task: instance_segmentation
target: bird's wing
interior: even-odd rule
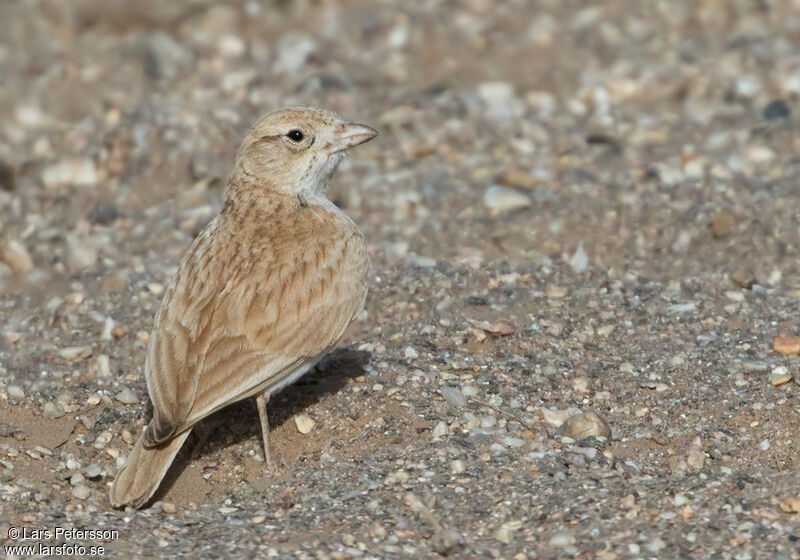
[[[366,294],[367,251],[361,234],[353,227],[344,233],[333,228],[328,235],[310,235],[282,251],[279,243],[268,243],[259,250],[218,258],[210,234],[199,237],[183,262],[159,312],[146,363],[147,381],[154,408],[153,420],[148,428],[147,443],[152,446],[183,431],[200,419],[229,403],[276,386],[301,369],[310,367],[334,345],[363,306]]]

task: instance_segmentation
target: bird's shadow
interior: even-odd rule
[[[271,431],[280,426],[295,415],[321,400],[324,396],[336,393],[346,386],[348,380],[363,375],[365,366],[370,362],[371,353],[344,347],[324,357],[317,366],[296,382],[271,397],[268,407],[268,417]],[[261,449],[261,429],[255,398],[248,398],[224,408],[201,421],[206,429],[212,433],[206,442],[199,443],[203,449],[197,450],[198,437],[191,437],[180,451],[150,502],[160,500],[176,482],[181,474],[192,461],[241,441],[255,439]],[[233,435],[232,442],[229,434]]]

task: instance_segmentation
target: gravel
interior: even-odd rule
[[[57,5],[34,0],[0,4],[0,535],[9,527],[114,529],[119,538],[82,543],[107,546],[107,557],[451,558],[796,558],[800,536],[797,402],[800,354],[800,168],[796,116],[800,93],[798,2],[635,2],[350,2],[79,1]],[[245,401],[217,413],[190,439],[148,510],[118,512],[108,507],[108,486],[150,417],[143,366],[154,315],[183,252],[222,205],[226,176],[244,131],[261,113],[293,102],[322,105],[380,129],[380,136],[342,162],[328,194],[363,228],[374,264],[367,308],[335,352],[313,371],[270,401],[272,467],[265,465],[255,402]]]

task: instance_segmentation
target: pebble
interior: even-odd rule
[[[561,410],[554,410],[543,407],[540,410],[544,418],[545,422],[557,428],[561,427],[571,415],[576,413],[574,409],[559,411]]]
[[[570,261],[570,265],[574,272],[581,273],[585,271],[588,267],[588,255],[585,251],[582,243],[579,243],[578,247],[575,252]]]
[[[549,299],[561,299],[567,296],[568,291],[564,288],[559,286],[554,286],[550,285],[552,286],[548,286],[545,292],[545,296]]]
[[[527,442],[523,439],[510,436],[506,436],[503,440],[503,445],[507,447],[515,448],[519,448],[524,446]]]
[[[166,502],[162,502],[161,507],[162,511],[167,514],[173,514],[177,512],[177,508],[174,503]]]
[[[438,439],[448,434],[448,427],[446,423],[440,420],[432,430],[432,435],[433,439]]]
[[[495,535],[496,539],[505,544],[509,544],[512,540],[514,532],[518,531],[522,526],[522,521],[515,520],[504,523],[499,529]]]
[[[98,174],[93,160],[89,158],[68,158],[43,169],[41,177],[46,188],[51,189],[58,187],[67,185],[92,186],[98,182]]]
[[[781,99],[776,99],[766,105],[763,110],[762,115],[765,120],[769,120],[788,119],[791,115],[791,109],[785,101]]]
[[[9,385],[6,390],[9,398],[16,401],[21,401],[25,396],[24,390],[20,386],[16,385]]]
[[[498,336],[507,336],[513,334],[515,331],[513,324],[506,320],[501,320],[493,322],[485,321],[478,322],[476,325],[484,331],[490,334]]]
[[[514,189],[498,185],[491,185],[486,191],[484,195],[483,202],[492,215],[496,215],[521,209],[526,208],[532,205],[532,200],[529,196]]]
[[[736,270],[731,276],[731,279],[733,283],[741,288],[749,290],[756,284],[757,280],[752,270],[748,268],[742,267]]]
[[[101,476],[101,467],[96,463],[91,463],[85,470],[85,476],[90,479],[94,479]]]
[[[135,393],[129,388],[125,386],[120,392],[115,395],[115,399],[124,404],[138,404],[139,400]]]
[[[452,387],[443,387],[439,390],[441,394],[449,404],[455,407],[460,408],[464,407],[467,403],[466,399],[459,389]]]
[[[33,261],[24,245],[20,242],[16,240],[8,240],[0,245],[0,260],[10,267],[13,271],[24,272],[33,268]]]
[[[411,346],[406,346],[404,350],[404,357],[409,360],[413,360],[418,358],[419,356],[418,352]]]
[[[312,418],[305,414],[298,414],[294,416],[295,423],[298,430],[301,434],[308,434],[312,430],[316,423]]]
[[[778,352],[785,355],[795,355],[800,354],[800,337],[794,336],[779,336],[773,339],[773,349]]]
[[[45,403],[43,410],[43,416],[51,418],[59,418],[65,415],[65,411],[63,407],[59,403],[52,401]]]
[[[478,86],[477,91],[478,96],[484,104],[486,114],[489,119],[500,121],[507,121],[519,115],[522,110],[521,102],[517,98],[515,94],[513,85],[507,82],[499,81],[483,82]]]
[[[84,476],[81,473],[77,472],[70,477],[70,483],[72,486],[76,486],[83,483],[85,480]]]
[[[72,233],[66,236],[67,242],[66,263],[70,271],[74,273],[80,272],[95,265],[99,257],[98,249],[83,235]]]
[[[461,534],[454,530],[441,527],[436,530],[430,540],[430,544],[433,551],[444,556],[446,556],[462,547],[465,542],[464,538]]]
[[[111,376],[110,360],[108,356],[104,354],[97,356],[97,357],[87,370],[87,374],[91,379],[100,378],[105,378]]]
[[[551,547],[562,548],[566,548],[574,546],[577,541],[573,533],[565,529],[557,530],[548,542]]]
[[[591,436],[598,437],[602,437],[611,440],[611,429],[607,422],[596,412],[590,410],[567,418],[561,428],[561,434],[576,440],[581,440]]]
[[[75,361],[83,359],[91,356],[92,352],[92,348],[89,346],[75,346],[73,347],[67,347],[63,348],[58,352],[61,357],[67,360],[71,361]]]
[[[465,464],[462,460],[458,459],[451,462],[451,473],[455,475],[463,473],[466,469]]]
[[[90,489],[86,485],[80,484],[81,485],[74,486],[71,491],[72,496],[81,500],[85,500],[89,498],[91,494]]]
[[[116,206],[111,203],[103,201],[98,201],[90,211],[87,216],[87,220],[94,225],[108,225],[114,222],[119,216]]]
[[[783,499],[780,503],[780,508],[783,512],[788,513],[800,513],[800,498],[796,497],[788,497]]]
[[[771,378],[771,384],[775,387],[779,387],[785,384],[790,382],[793,378],[791,374],[787,373],[780,373],[774,374]]]

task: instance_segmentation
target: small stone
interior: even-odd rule
[[[557,286],[548,286],[545,292],[546,297],[549,299],[561,299],[567,296],[567,290],[561,287]]]
[[[462,547],[465,542],[464,537],[456,531],[443,527],[439,527],[434,533],[430,540],[430,544],[433,551],[444,556],[446,556]]]
[[[598,437],[603,437],[609,440],[611,439],[611,430],[607,422],[596,412],[591,410],[567,418],[561,428],[561,434],[576,440],[581,440],[591,436]]]
[[[451,473],[455,475],[463,473],[466,469],[463,460],[458,459],[451,462]]]
[[[477,94],[483,103],[487,117],[493,120],[502,121],[508,121],[518,116],[523,110],[522,102],[516,97],[513,84],[501,81],[492,81],[479,84],[477,90]]]
[[[705,463],[706,455],[702,448],[701,442],[697,438],[690,446],[686,456],[686,466],[692,471],[700,471],[703,467]]]
[[[85,476],[90,479],[94,479],[101,476],[101,467],[96,463],[91,463],[85,470]]]
[[[731,275],[731,279],[734,284],[741,288],[749,290],[756,284],[757,280],[752,270],[748,268],[739,268]]]
[[[771,447],[771,445],[770,440],[766,439],[760,442],[759,446],[762,451],[768,451]]]
[[[404,350],[404,357],[409,360],[413,360],[418,358],[419,356],[418,352],[411,346],[406,346]]]
[[[139,400],[135,393],[129,388],[125,386],[119,393],[115,395],[115,399],[124,404],[129,404],[127,405],[136,404],[140,401]]]
[[[73,273],[80,272],[95,265],[99,257],[99,252],[96,246],[92,243],[83,235],[71,233],[66,236],[67,244],[66,259],[66,263],[69,269]]]
[[[788,119],[791,115],[792,111],[786,102],[780,99],[776,99],[767,104],[763,110],[762,116],[766,120]]]
[[[152,282],[147,284],[148,291],[154,295],[159,296],[164,292],[164,286],[161,284],[156,282]]]
[[[531,198],[527,195],[516,190],[506,187],[498,185],[491,185],[486,191],[484,195],[483,201],[485,205],[489,210],[491,214],[495,216],[500,214],[517,210],[531,206],[532,202]]]
[[[441,394],[450,405],[459,408],[466,407],[467,401],[463,394],[456,388],[452,387],[443,387],[439,390]]]
[[[514,533],[522,527],[522,521],[515,520],[504,523],[497,532],[495,536],[497,540],[505,544],[509,544],[511,541]]]
[[[263,515],[255,515],[257,516],[253,516],[250,520],[254,525],[258,525],[262,524],[266,521],[266,517]]]
[[[33,261],[24,245],[16,240],[8,240],[0,245],[0,260],[10,267],[14,271],[22,272],[30,270],[33,266]]]
[[[549,539],[549,544],[551,547],[562,548],[566,548],[574,546],[576,542],[576,538],[573,533],[565,529],[563,529],[555,532],[553,536]]]
[[[65,411],[63,407],[59,403],[52,401],[45,403],[43,410],[43,416],[51,418],[59,418],[65,415]]]
[[[783,512],[788,513],[800,513],[800,498],[796,497],[788,497],[783,499],[780,503],[780,507]]]
[[[87,371],[87,376],[91,379],[111,377],[110,361],[109,357],[103,354],[98,356],[95,360],[89,367]]]
[[[785,355],[795,355],[800,354],[800,337],[794,336],[778,336],[773,341],[773,349],[778,352]]]
[[[570,261],[570,265],[574,272],[579,273],[579,274],[585,271],[588,267],[588,255],[585,251],[582,243],[579,243],[578,247],[575,252]]]
[[[785,384],[790,382],[793,378],[791,374],[787,373],[780,373],[778,374],[774,374],[771,378],[771,384],[775,387],[779,387]]]
[[[680,507],[685,505],[688,503],[688,499],[685,495],[681,494],[676,494],[673,499],[673,503],[676,507]]]
[[[84,476],[81,473],[77,472],[70,477],[70,483],[72,486],[76,486],[83,483],[85,480]]]
[[[72,158],[63,160],[44,169],[42,173],[42,182],[46,188],[51,189],[66,185],[92,186],[98,182],[98,175],[94,162],[89,158]]]
[[[162,511],[167,514],[173,514],[177,512],[177,508],[174,503],[166,502],[162,502],[161,507]]]
[[[58,352],[61,357],[67,360],[71,361],[75,361],[83,359],[88,357],[92,355],[92,350],[90,346],[76,346],[74,347],[67,347],[63,348]]]
[[[507,447],[514,448],[520,448],[526,445],[526,440],[518,438],[511,436],[507,436],[503,438],[503,445]]]
[[[91,494],[90,489],[86,485],[80,484],[81,485],[74,486],[71,491],[71,495],[76,498],[81,500],[85,500],[89,498]]]
[[[119,216],[117,209],[113,204],[103,201],[98,201],[90,211],[87,216],[87,220],[94,225],[108,225],[114,222]]]
[[[446,423],[442,421],[439,421],[432,431],[432,435],[433,439],[438,439],[448,434],[448,427]]]
[[[16,385],[9,385],[6,390],[9,398],[16,401],[21,401],[25,396],[24,390],[20,386]]]
[[[479,327],[484,331],[490,334],[498,336],[507,336],[513,334],[515,331],[513,324],[509,321],[505,320],[501,320],[493,322],[485,321],[480,322],[475,325]]]
[[[121,431],[121,437],[124,442],[132,446],[135,440],[135,439],[133,435],[129,430],[125,429]]]
[[[710,224],[713,236],[716,238],[720,238],[729,234],[732,230],[735,224],[735,218],[733,214],[728,212],[722,212],[716,214],[711,217]]]
[[[316,423],[312,418],[305,414],[299,414],[294,416],[295,423],[299,432],[302,434],[308,434],[312,430]]]
[[[545,422],[557,428],[561,427],[566,422],[568,418],[574,414],[574,410],[554,410],[544,407],[540,408],[543,415]]]

